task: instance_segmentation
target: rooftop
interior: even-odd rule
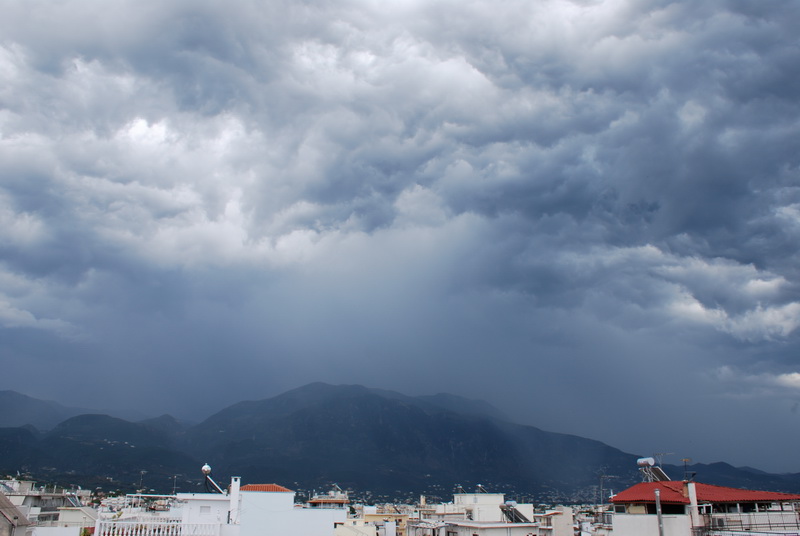
[[[292,492],[294,491],[284,487],[276,484],[249,484],[247,485],[241,486],[240,490],[243,491],[268,492]]]
[[[699,483],[695,483],[698,503],[740,503],[763,502],[800,502],[800,495],[784,493],[733,488]],[[660,489],[660,502],[667,504],[689,504],[688,494],[684,493],[684,481],[660,481],[639,483],[617,494],[611,499],[611,503],[655,503],[654,491]]]

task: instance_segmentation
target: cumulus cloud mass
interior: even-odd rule
[[[667,451],[699,461],[723,461],[771,470],[800,471],[793,448],[800,439],[800,255],[800,6],[794,0],[689,2],[613,0],[475,1],[360,0],[288,2],[0,0],[0,334],[4,387],[75,406],[126,406],[199,419],[238,400],[264,398],[307,382],[359,383],[418,395],[445,391],[490,401],[521,422],[593,438],[642,456]]]

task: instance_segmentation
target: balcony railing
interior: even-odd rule
[[[99,521],[95,532],[96,536],[220,536],[221,525],[214,523],[167,523]]]
[[[792,534],[800,536],[800,519],[797,512],[785,511],[786,512],[771,511],[769,512],[747,513],[708,514],[703,515],[704,527],[693,528],[693,536],[729,536],[746,534],[775,535],[787,536]]]

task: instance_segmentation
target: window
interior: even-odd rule
[[[200,506],[200,514],[203,515],[210,515],[211,513],[211,507],[207,505],[203,506]]]

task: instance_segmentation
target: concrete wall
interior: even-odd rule
[[[516,504],[515,508],[523,515],[529,520],[533,520],[534,516],[534,505],[526,503]]]
[[[467,506],[482,505],[499,505],[504,503],[504,494],[488,493],[477,493],[473,494],[454,494],[454,504],[459,504]]]
[[[80,536],[82,527],[78,526],[72,526],[70,527],[34,527],[33,530],[32,536]]]
[[[335,528],[334,536],[377,536],[377,531],[375,525],[367,524],[362,520],[356,520],[350,519]]]
[[[81,526],[93,527],[98,516],[97,515],[96,511],[88,507],[61,507],[57,510],[59,511],[58,524],[62,526],[83,525]]]
[[[241,492],[242,499],[240,514],[240,536],[331,536],[334,531],[335,524],[345,522],[347,517],[347,511],[343,509],[317,509],[295,508],[293,503],[294,493],[272,492]]]
[[[230,500],[228,496],[205,493],[200,494],[177,494],[178,499],[186,502],[182,509],[182,522],[188,524],[215,523],[227,523],[228,513],[230,506]]]
[[[636,536],[659,535],[657,515],[640,515],[616,514],[613,518],[613,536]],[[691,525],[689,515],[663,515],[664,536],[690,536],[691,532]]]
[[[454,527],[448,527],[446,532],[454,532],[459,536],[472,536],[476,534],[479,536],[527,536],[531,534],[538,534],[536,528],[526,524],[525,526],[514,526],[514,524],[507,524],[506,526],[478,527],[470,527],[466,526]],[[441,535],[445,535],[445,531],[441,531]]]
[[[473,494],[454,494],[454,504],[465,508],[470,514],[470,518],[475,521],[484,521],[489,522],[500,521],[503,517],[500,505],[504,503],[504,495],[491,493],[477,493]]]
[[[536,516],[536,520],[546,527],[553,527],[547,534],[554,536],[574,536],[574,517],[572,507],[558,506],[553,510],[561,513],[553,515]]]

